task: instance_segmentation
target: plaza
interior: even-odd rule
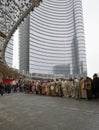
[[[70,98],[62,98],[58,97],[42,96],[33,94],[17,93],[13,93],[9,94],[4,94],[4,96],[0,96],[0,130],[99,130],[99,110],[98,105],[99,107],[99,101],[95,101],[81,100],[82,99],[77,100]]]

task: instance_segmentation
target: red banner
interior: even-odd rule
[[[4,78],[2,80],[4,84],[7,83],[11,82],[16,79]]]

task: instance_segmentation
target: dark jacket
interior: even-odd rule
[[[99,78],[97,77],[95,77],[92,82],[92,89],[95,91],[99,92]]]

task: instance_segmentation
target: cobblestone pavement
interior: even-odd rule
[[[56,97],[42,96],[33,94],[15,93],[9,94],[11,95],[5,94],[4,96],[0,96],[0,130],[99,130],[99,101],[92,101],[71,99],[65,98]]]

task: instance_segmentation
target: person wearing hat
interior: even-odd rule
[[[96,73],[93,75],[92,86],[93,95],[95,96],[95,99],[98,99],[99,97],[99,78]]]

